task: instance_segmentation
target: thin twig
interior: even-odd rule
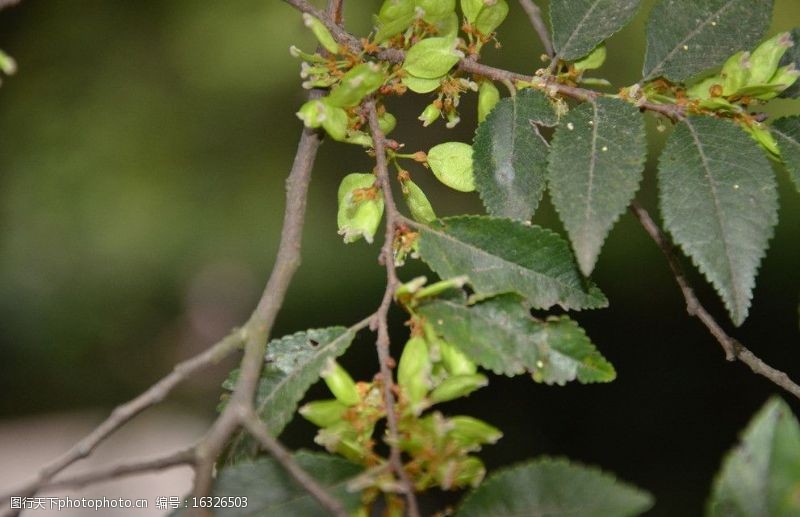
[[[378,331],[376,346],[378,353],[386,410],[390,450],[390,462],[404,488],[409,516],[416,517],[420,515],[413,485],[405,471],[399,446],[399,435],[395,405],[393,375],[390,366],[393,362],[389,352],[390,342],[388,327],[388,312],[391,306],[395,290],[399,283],[394,262],[394,239],[399,213],[394,202],[386,158],[385,137],[380,127],[374,99],[369,99],[365,104],[376,157],[376,170],[377,180],[383,193],[386,217],[385,239],[381,251],[381,259],[387,270],[387,284],[383,298],[372,325]]]
[[[179,466],[192,466],[195,461],[195,446],[154,458],[134,461],[101,468],[87,472],[56,479],[41,487],[41,490],[70,489],[80,488],[100,482],[105,482],[124,477],[135,475],[140,475],[160,471]]]
[[[67,452],[41,469],[37,477],[10,493],[0,496],[0,500],[4,501],[13,496],[32,496],[43,486],[49,483],[53,477],[75,462],[88,456],[101,443],[124,424],[146,409],[160,402],[171,392],[173,388],[197,372],[220,361],[239,348],[243,340],[242,329],[238,329],[205,351],[175,366],[172,372],[132,400],[115,408],[109,416],[90,433],[77,443]],[[12,511],[7,515],[14,515],[18,513]]]
[[[250,412],[243,417],[244,426],[249,432],[272,457],[281,464],[284,468],[300,486],[310,494],[325,508],[333,515],[340,517],[347,517],[347,512],[339,500],[332,496],[311,476],[295,462],[290,451],[285,448],[279,441],[273,438],[266,426],[254,413]]]
[[[526,12],[532,25],[543,45],[546,53],[551,59],[556,55],[550,37],[548,29],[542,17],[541,9],[538,6],[533,0],[518,0],[522,7]]]
[[[787,374],[766,364],[752,352],[734,338],[728,335],[700,302],[683,271],[674,248],[669,239],[645,209],[635,201],[630,204],[630,211],[635,215],[646,232],[655,242],[665,256],[675,279],[684,297],[688,314],[699,319],[719,343],[723,349],[728,361],[733,361],[737,360],[749,366],[754,373],[764,376],[772,382],[800,399],[800,387],[789,378]]]

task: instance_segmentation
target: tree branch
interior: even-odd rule
[[[42,486],[40,490],[67,489],[81,488],[95,483],[104,482],[128,476],[145,474],[180,466],[192,466],[195,461],[195,446],[190,448],[176,451],[172,453],[155,458],[135,461],[102,468],[54,480]]]
[[[210,492],[213,481],[213,466],[225,444],[242,423],[241,416],[251,410],[263,363],[268,338],[278,311],[282,304],[290,282],[300,263],[300,252],[311,172],[321,140],[319,133],[304,127],[299,143],[291,171],[287,180],[286,203],[283,226],[277,258],[268,282],[253,314],[248,322],[244,356],[241,362],[239,377],[233,393],[226,407],[198,446],[198,457],[195,482],[192,492],[195,497],[203,497]]]
[[[604,94],[593,90],[568,85],[557,82],[553,77],[542,77],[526,75],[482,64],[469,57],[459,61],[458,68],[465,72],[477,74],[497,81],[526,82],[549,93],[561,95],[583,101],[592,100]],[[300,11],[316,17],[328,28],[333,36],[340,44],[344,45],[354,52],[363,52],[363,47],[357,38],[334,23],[330,17],[313,7],[305,0],[283,0]],[[639,108],[661,114],[675,120],[683,118],[685,113],[684,107],[677,105],[661,104],[639,99],[635,103]],[[383,49],[374,55],[377,59],[399,64],[404,60],[405,54],[401,49]]]
[[[40,470],[37,477],[11,493],[0,496],[0,500],[6,501],[12,495],[26,497],[32,496],[43,486],[49,484],[53,477],[75,462],[88,456],[106,439],[115,431],[144,410],[160,402],[180,383],[199,371],[220,361],[238,348],[243,341],[243,329],[238,329],[205,351],[175,366],[172,372],[134,399],[115,408],[109,416],[89,434],[77,443],[67,452]],[[20,512],[12,512],[7,515],[15,515]]]
[[[371,98],[364,103],[368,115],[370,131],[376,156],[376,170],[377,180],[383,193],[386,218],[385,238],[381,251],[381,260],[387,270],[387,284],[382,301],[371,326],[378,333],[376,345],[379,361],[386,412],[390,451],[390,463],[404,488],[409,516],[416,517],[420,515],[413,486],[404,467],[399,446],[399,434],[395,407],[393,375],[389,364],[394,364],[389,352],[390,342],[388,327],[388,314],[393,298],[395,290],[399,284],[394,262],[394,239],[399,213],[394,202],[386,157],[385,136],[380,127],[374,99]]]
[[[533,0],[519,0],[519,2],[529,18],[532,25],[543,45],[546,53],[551,59],[556,55],[550,37],[548,29],[543,20],[541,10]]]
[[[789,378],[787,374],[770,366],[765,363],[737,340],[727,334],[700,302],[684,273],[673,246],[668,238],[643,207],[635,201],[630,204],[630,210],[637,218],[644,229],[655,242],[665,256],[675,279],[684,297],[688,314],[699,319],[719,343],[725,352],[727,361],[733,361],[737,360],[749,366],[754,373],[764,376],[772,382],[800,399],[800,387]]]
[[[311,476],[295,462],[290,451],[281,445],[279,441],[272,437],[264,423],[252,411],[242,416],[244,426],[249,432],[272,457],[281,464],[294,480],[316,499],[325,508],[333,515],[337,517],[347,517],[348,513],[339,500],[332,496]]]

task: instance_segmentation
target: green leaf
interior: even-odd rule
[[[555,132],[549,159],[548,178],[551,197],[560,217],[566,228],[582,272],[587,276],[592,272],[604,241],[611,228],[633,198],[641,181],[647,150],[643,117],[637,108],[621,99],[600,98],[593,102],[587,102],[571,110]]]
[[[652,495],[637,488],[619,481],[612,476],[597,469],[571,463],[563,459],[543,458],[500,471],[492,475],[475,490],[467,496],[456,514],[457,517],[553,516],[566,517],[620,517],[637,515],[649,509],[653,505]]]
[[[447,142],[434,146],[427,154],[427,162],[437,179],[449,187],[462,192],[470,192],[475,190],[473,167],[473,149],[467,144],[460,142]]]
[[[781,157],[796,187],[800,192],[800,116],[793,116],[777,119],[770,128],[772,133],[776,137],[781,153]]]
[[[740,444],[729,453],[715,482],[706,515],[727,517],[736,516],[748,517],[767,516],[776,517],[800,515],[800,432],[800,426],[788,405],[778,398],[774,398],[766,404],[752,420],[742,435]]]
[[[647,26],[647,46],[643,74],[645,79],[653,79],[662,76],[672,81],[683,81],[706,70],[723,64],[727,58],[740,50],[751,49],[762,39],[770,23],[773,0],[663,0],[652,10]]]
[[[794,64],[797,69],[800,69],[800,28],[796,28],[789,32],[794,45],[787,50],[782,59],[780,65],[783,66]],[[789,98],[795,98],[800,97],[800,81],[799,80],[780,94],[780,97]]]
[[[550,230],[506,219],[475,216],[461,216],[443,219],[421,229],[419,248],[420,255],[440,277],[445,278],[467,275],[476,291],[482,294],[492,294],[515,291],[523,295],[528,306],[545,309],[558,305],[566,309],[598,308],[607,306],[607,300],[597,287],[582,278],[576,267],[567,242]]]
[[[545,321],[534,320],[518,295],[504,294],[468,306],[449,300],[436,300],[420,307],[419,311],[448,342],[456,344],[461,351],[478,364],[497,373],[511,376],[530,372],[536,382],[562,385],[576,379],[582,383],[611,382],[616,376],[614,368],[597,350],[581,328],[568,317],[552,318]]]
[[[355,335],[355,328],[332,327],[323,329],[316,329],[300,332],[271,341],[268,345],[265,364],[259,383],[256,402],[256,412],[266,424],[272,435],[278,436],[292,419],[299,403],[305,393],[320,377],[320,372],[328,359],[340,356],[350,346]],[[232,456],[238,456],[251,448],[254,442],[240,434],[235,440],[231,448]],[[232,390],[238,377],[238,370],[234,370],[222,386],[226,389]]]
[[[546,164],[548,145],[539,134],[535,124],[552,126],[557,123],[556,115],[548,98],[540,91],[527,89],[520,92],[515,96],[501,100],[478,127],[473,144],[473,156],[476,187],[489,213],[493,215],[529,221],[538,206],[545,187]]]
[[[677,126],[667,143],[660,160],[659,172],[660,204],[666,226],[677,242],[719,292],[735,324],[739,325],[746,319],[752,296],[756,274],[777,220],[778,201],[775,181],[770,165],[757,143],[732,122],[708,117],[689,117]]]
[[[228,507],[215,509],[215,515],[223,517],[246,516],[300,516],[309,517],[330,515],[327,511],[274,460],[269,457],[251,462],[241,463],[221,470],[213,491],[213,497],[247,497],[247,506],[243,508]],[[356,512],[360,505],[360,493],[346,490],[346,483],[361,472],[361,468],[343,459],[331,455],[301,451],[294,454],[294,460],[328,492],[339,500],[349,512]]]
[[[586,56],[599,44],[626,25],[635,13],[641,0],[552,0],[550,4],[550,17],[553,36],[553,42],[556,52],[556,58],[570,61]]]
[[[455,50],[456,43],[454,38],[438,37],[432,37],[423,40],[411,47],[406,54],[403,69],[414,76],[425,79],[434,79],[443,76],[454,66],[463,55]]]

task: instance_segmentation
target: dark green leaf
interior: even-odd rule
[[[785,66],[793,63],[797,69],[800,69],[800,28],[794,28],[790,33],[794,45],[787,50],[780,63],[781,66]],[[800,97],[800,81],[799,80],[780,94],[780,97],[789,98],[795,98]]]
[[[599,44],[625,26],[634,15],[641,0],[551,0],[550,5],[550,16],[553,35],[553,42],[558,58],[568,61],[572,61],[585,56]]]
[[[419,307],[419,311],[449,343],[453,343],[476,363],[499,374],[514,375],[530,372],[537,382],[562,385],[576,379],[583,383],[612,381],[616,375],[613,366],[599,353],[581,328],[568,317],[551,318],[546,321],[534,320],[517,295],[504,294],[467,306],[454,301],[437,300]]]
[[[800,116],[792,116],[776,120],[771,127],[771,131],[775,137],[781,152],[781,157],[796,187],[800,192]]]
[[[729,453],[715,482],[707,514],[711,516],[756,517],[760,516],[787,517],[800,515],[800,431],[800,427],[789,406],[776,397],[768,402],[754,418],[743,433],[740,444]]]
[[[492,294],[515,291],[523,295],[529,306],[545,309],[556,305],[573,309],[604,307],[609,302],[598,288],[581,277],[566,241],[550,230],[506,219],[474,216],[462,216],[443,219],[422,229],[419,250],[421,256],[439,276],[445,279],[467,274],[472,285],[481,294]]]
[[[478,488],[466,497],[456,517],[504,517],[509,516],[544,517],[621,517],[637,515],[652,507],[652,497],[646,492],[617,480],[611,475],[594,468],[569,463],[565,460],[543,458],[501,471],[492,475]]]
[[[732,122],[709,117],[690,117],[678,125],[668,141],[661,157],[659,169],[660,202],[665,224],[675,240],[714,286],[722,298],[735,324],[740,325],[745,319],[749,309],[757,271],[777,222],[778,203],[775,180],[769,163],[757,143]]]
[[[548,145],[539,134],[535,124],[553,126],[558,122],[551,103],[543,93],[535,90],[523,90],[514,97],[501,100],[477,129],[473,146],[473,166],[476,186],[487,209],[492,215],[529,221],[538,206],[545,187],[546,159],[548,151]]]
[[[224,468],[220,473],[213,492],[214,497],[246,497],[248,503],[246,508],[236,508],[232,507],[215,509],[214,515],[225,517],[246,516],[277,516],[281,517],[298,516],[328,516],[328,512],[306,490],[290,477],[279,463],[269,457]],[[360,507],[360,493],[350,493],[345,486],[348,481],[361,472],[361,468],[343,459],[330,455],[300,451],[294,455],[295,461],[332,495],[339,499],[348,511],[354,512]]]
[[[266,424],[273,435],[278,436],[294,416],[298,404],[310,386],[318,380],[320,372],[328,358],[338,357],[349,347],[355,335],[354,330],[341,327],[332,327],[324,329],[316,329],[300,332],[271,341],[268,345],[265,364],[258,388],[256,406],[257,413]],[[253,442],[242,434],[235,439],[230,452],[235,457],[240,457],[253,448]],[[233,390],[238,373],[237,369],[222,386],[227,389]]]
[[[643,73],[646,80],[662,76],[673,81],[683,81],[706,70],[720,65],[729,57],[738,51],[752,49],[763,37],[770,23],[773,0],[664,0],[652,10],[647,26],[647,46]]]
[[[641,180],[646,153],[646,144],[643,118],[637,108],[622,100],[609,98],[600,98],[595,101],[585,103],[570,111],[554,135],[548,169],[549,188],[553,202],[567,230],[582,272],[588,276],[593,269],[603,243],[609,231],[634,196]]]

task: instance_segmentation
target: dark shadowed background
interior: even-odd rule
[[[259,295],[274,259],[283,208],[283,185],[301,126],[294,113],[304,98],[297,61],[287,53],[291,43],[310,51],[315,45],[296,12],[277,0],[59,1],[28,0],[0,13],[0,48],[16,58],[20,70],[0,86],[0,418],[7,424],[31,415],[111,409],[164,375],[174,362],[202,349],[245,320]],[[779,393],[800,411],[800,404],[742,365],[726,363],[719,346],[698,322],[689,318],[662,255],[628,213],[612,231],[594,277],[612,302],[608,310],[573,314],[618,370],[618,379],[610,385],[546,387],[525,378],[492,377],[490,386],[446,410],[468,411],[502,428],[505,438],[482,453],[490,468],[543,454],[563,456],[602,467],[654,493],[658,502],[650,515],[698,515],[724,452],[734,444],[739,431],[770,394]],[[311,327],[353,323],[374,310],[383,290],[384,272],[376,261],[378,245],[344,245],[335,230],[336,188],[344,173],[369,171],[372,161],[360,148],[328,142],[314,169],[303,262],[273,335],[277,336]],[[781,219],[760,272],[749,320],[734,330],[714,292],[693,272],[700,296],[733,334],[769,363],[800,379],[798,320],[800,196],[779,168]],[[461,126],[449,131],[440,123],[424,131],[415,119],[427,101],[409,97],[390,103],[400,122],[393,136],[413,152],[447,140],[470,141],[475,126],[474,97],[464,101]],[[503,49],[486,51],[484,61],[529,74],[539,66],[542,49],[519,6],[511,0],[511,14],[498,33]],[[655,2],[646,0],[633,23],[609,42],[609,59],[601,74],[620,87],[638,81],[644,52],[644,20]],[[210,421],[227,365],[200,375],[177,392],[172,407]],[[482,212],[478,197],[440,188],[421,167],[413,177],[427,190],[439,215]],[[364,379],[378,368],[370,335],[355,343],[343,362]],[[651,158],[639,199],[656,214],[654,160],[664,140],[650,115]],[[345,15],[349,30],[365,35],[378,1],[348,0]],[[800,24],[800,2],[777,0],[771,34]],[[288,445],[312,447],[313,428],[297,419],[283,435]],[[547,201],[534,222],[564,232]],[[800,112],[800,102],[776,101],[769,110],[774,115]],[[426,270],[412,263],[400,272],[406,280]],[[403,343],[405,330],[397,320],[394,343]],[[325,394],[317,385],[309,396]]]

